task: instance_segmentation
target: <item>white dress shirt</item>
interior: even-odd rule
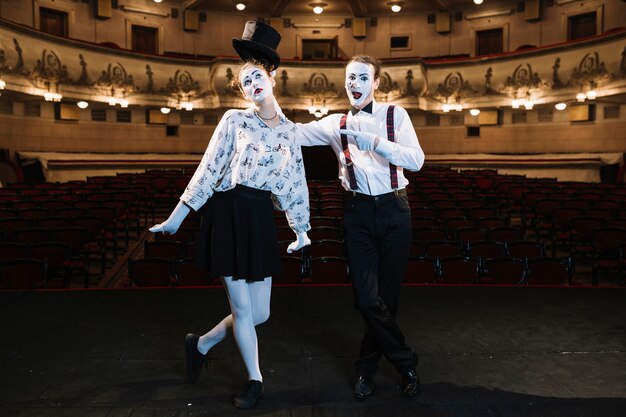
[[[395,142],[386,144],[374,151],[360,151],[353,137],[348,135],[348,145],[357,184],[357,192],[374,196],[392,192],[389,162],[397,166],[398,190],[407,187],[408,181],[403,173],[403,169],[418,171],[423,166],[425,157],[408,114],[403,108],[395,105],[394,118]],[[350,183],[339,131],[342,114],[332,114],[322,119],[305,124],[297,123],[296,143],[305,146],[330,145],[336,153],[340,163],[339,170],[339,177],[345,190],[350,190]],[[390,104],[381,104],[373,101],[361,111],[354,110],[348,113],[346,128],[350,130],[370,132],[379,136],[381,141],[387,141],[387,110]]]
[[[287,119],[278,108],[280,126],[269,128],[258,116],[252,108],[245,110],[230,110],[225,113],[214,132],[202,159],[180,199],[193,209],[198,211],[214,193],[233,189],[237,184],[271,192],[274,205],[278,210],[285,211],[290,226],[297,234],[310,230],[309,196],[300,146],[295,143],[295,124]]]

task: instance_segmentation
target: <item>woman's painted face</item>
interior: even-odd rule
[[[273,95],[273,87],[275,83],[274,79],[268,76],[265,70],[256,66],[248,66],[243,69],[240,74],[241,86],[245,97],[248,101],[255,102],[262,102],[268,97]]]
[[[374,78],[374,68],[369,64],[358,62],[350,62],[346,68],[345,88],[352,107],[360,108],[365,104],[369,103],[373,97],[375,91],[378,86],[379,80]]]

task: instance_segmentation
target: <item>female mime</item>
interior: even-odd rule
[[[225,337],[231,326],[248,374],[248,381],[233,400],[237,408],[252,408],[263,393],[263,379],[259,365],[257,338],[255,326],[269,319],[272,278],[279,272],[280,264],[274,208],[284,211],[297,239],[286,250],[291,253],[311,243],[306,232],[310,229],[308,191],[300,146],[295,144],[295,125],[284,116],[273,95],[275,69],[279,66],[280,59],[275,50],[280,41],[280,34],[264,22],[248,21],[241,39],[233,39],[233,46],[244,62],[239,73],[239,86],[245,98],[251,105],[246,110],[232,109],[225,113],[212,136],[202,160],[175,208],[167,220],[150,228],[152,232],[175,233],[191,209],[203,211],[198,256],[202,267],[222,278],[232,312],[207,333],[201,336],[188,334],[185,341],[188,380],[196,382],[208,351]]]

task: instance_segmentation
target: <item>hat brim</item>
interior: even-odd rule
[[[235,50],[242,60],[246,60],[253,59],[268,63],[273,69],[279,68],[280,62],[280,58],[276,51],[262,44],[253,41],[242,39],[232,38],[232,44]]]

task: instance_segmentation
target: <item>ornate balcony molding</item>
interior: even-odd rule
[[[60,38],[0,19],[0,78],[6,82],[6,90],[41,96],[52,89],[66,99],[108,102],[113,98],[128,100],[130,105],[147,106],[175,106],[183,102],[191,102],[196,110],[246,106],[239,92],[232,84],[238,68],[238,59],[224,57],[207,60],[196,60],[147,55],[124,50],[117,50],[70,39]],[[598,97],[626,93],[626,29],[583,41],[488,57],[454,60],[395,59],[384,62],[377,99],[381,101],[392,101],[407,108],[428,111],[441,111],[444,104],[455,103],[461,108],[509,106],[515,97],[531,97],[536,104],[573,100],[580,91],[595,89]],[[284,60],[277,78],[276,94],[284,110],[306,110],[314,103],[324,102],[324,106],[332,111],[345,109],[347,102],[343,86],[345,61],[311,62]]]

